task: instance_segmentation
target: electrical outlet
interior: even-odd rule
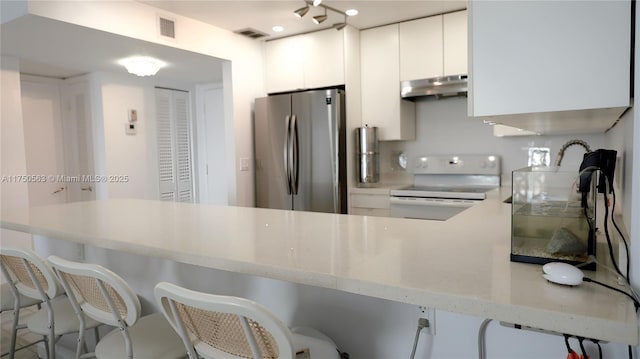
[[[422,306],[418,306],[418,318],[424,318],[428,319],[429,326],[423,329],[423,332],[425,332],[429,335],[436,336],[436,316],[435,309],[430,307]]]

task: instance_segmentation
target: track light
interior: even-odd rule
[[[339,31],[346,27],[347,23],[346,22],[346,14],[345,17],[344,22],[338,23],[333,24],[333,28],[334,28],[338,31]]]
[[[337,23],[333,25],[333,29],[334,28],[339,31],[340,30],[341,30],[345,27],[346,27],[347,24],[343,22],[341,23]]]
[[[305,6],[301,8],[294,11],[295,16],[302,18],[309,10],[311,4],[315,7],[320,7],[324,9],[324,15],[319,15],[313,16],[312,21],[316,24],[320,24],[328,19],[327,10],[330,10],[344,16],[344,21],[339,23],[335,23],[331,26],[337,30],[343,30],[347,25],[347,16],[352,16],[357,14],[357,10],[353,9],[348,10],[345,12],[324,4],[322,4],[322,0],[305,0]]]
[[[315,24],[319,24],[323,22],[327,19],[327,10],[325,7],[325,10],[324,15],[318,15],[313,17],[313,21]]]
[[[294,11],[294,13],[297,17],[301,18],[309,11],[309,7],[307,4],[307,6],[300,8]]]

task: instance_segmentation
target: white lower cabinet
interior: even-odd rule
[[[378,189],[373,193],[350,193],[350,209],[349,214],[358,215],[373,216],[388,217],[390,213],[389,206],[390,206],[389,191],[382,191]]]

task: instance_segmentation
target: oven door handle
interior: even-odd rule
[[[408,197],[390,197],[390,204],[403,205],[421,206],[425,206],[456,207],[469,207],[475,205],[481,201],[472,201],[464,200],[466,201],[458,200],[442,200],[422,198]]]

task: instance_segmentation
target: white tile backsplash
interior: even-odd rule
[[[407,153],[410,164],[419,156],[427,154],[493,154],[502,156],[502,171],[503,183],[511,183],[511,171],[528,166],[529,147],[550,147],[552,165],[559,150],[566,141],[576,138],[584,140],[594,149],[605,148],[605,134],[530,136],[504,137],[495,137],[491,126],[478,119],[467,116],[467,97],[456,97],[441,100],[423,99],[416,101],[416,141],[389,141],[380,143],[381,163],[381,181],[390,182],[394,180],[411,181],[412,175],[402,170],[397,164],[398,153]],[[578,170],[584,151],[582,147],[572,146],[566,152],[561,166],[567,171]]]

